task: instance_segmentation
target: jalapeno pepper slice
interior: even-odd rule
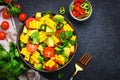
[[[63,15],[64,13],[65,15],[65,7],[62,6],[61,8],[60,6],[59,13]]]
[[[86,10],[86,9],[90,9],[90,5],[86,2],[83,2],[81,5],[82,8]]]
[[[86,9],[88,10],[85,10],[86,14],[86,16],[89,16],[90,12],[91,12],[90,9]]]

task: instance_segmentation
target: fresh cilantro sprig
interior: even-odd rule
[[[4,3],[8,6],[9,10],[8,8],[8,14],[12,15],[13,16],[19,16],[17,15],[21,13],[21,9],[20,9],[12,4],[13,3],[17,1],[18,0],[11,0],[11,2],[5,2],[5,0],[0,0],[0,3]]]
[[[14,6],[10,4],[8,4],[9,8],[8,13],[12,15],[13,16],[18,16],[19,13],[21,13],[21,9],[19,9],[19,8]]]

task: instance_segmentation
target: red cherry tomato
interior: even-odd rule
[[[8,19],[12,16],[6,12],[9,10],[5,9],[4,9],[2,14],[4,19]]]
[[[2,40],[6,39],[6,33],[2,31],[0,31],[0,40]]]
[[[11,3],[12,0],[4,0],[4,2],[9,3]]]
[[[1,26],[3,30],[7,30],[9,27],[9,23],[7,21],[3,21],[1,25]]]
[[[14,5],[14,6],[20,9],[22,9],[22,8],[21,4],[17,4],[19,3],[15,4]]]
[[[29,27],[29,23],[33,20],[35,20],[35,18],[28,18],[26,21],[26,26],[28,29],[32,29]]]
[[[22,20],[22,22],[26,20],[27,18],[27,17],[26,13],[20,13],[18,17],[21,22]]]
[[[45,47],[43,51],[43,56],[46,58],[50,58],[54,56],[55,55],[55,51],[54,48],[50,47]]]
[[[27,43],[27,49],[29,52],[33,52],[37,51],[39,45],[37,44],[35,44]]]

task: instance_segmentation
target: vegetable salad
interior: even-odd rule
[[[53,71],[65,65],[75,53],[76,45],[77,38],[76,37],[74,30],[68,22],[62,15],[49,13],[45,13],[37,12],[34,17],[31,17],[27,19],[23,27],[23,29],[20,35],[19,41],[20,39],[20,46],[19,44],[20,50],[20,55],[21,53],[23,57],[25,61],[26,61],[30,64],[36,69],[38,70]]]

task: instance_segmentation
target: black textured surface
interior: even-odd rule
[[[120,80],[120,37],[120,0],[89,0],[91,3],[93,7],[93,13],[89,20],[83,22],[79,22],[75,20],[70,16],[69,11],[69,4],[70,4],[72,0],[19,0],[19,3],[22,4],[23,10],[24,13],[25,11],[28,15],[28,17],[32,16],[36,11],[40,11],[44,12],[49,10],[58,14],[60,6],[64,6],[66,8],[66,12],[64,16],[70,20],[74,26],[76,31],[78,35],[78,40],[79,44],[78,47],[74,60],[66,67],[63,70],[52,73],[46,73],[48,74],[42,73],[41,74],[45,76],[50,80],[57,80],[58,74],[59,73],[61,72],[65,74],[64,78],[61,80],[69,80],[70,77],[73,73],[75,69],[74,66],[75,61],[86,51],[89,51],[93,56],[92,60],[91,61],[83,72],[78,73],[74,79],[75,80]]]

